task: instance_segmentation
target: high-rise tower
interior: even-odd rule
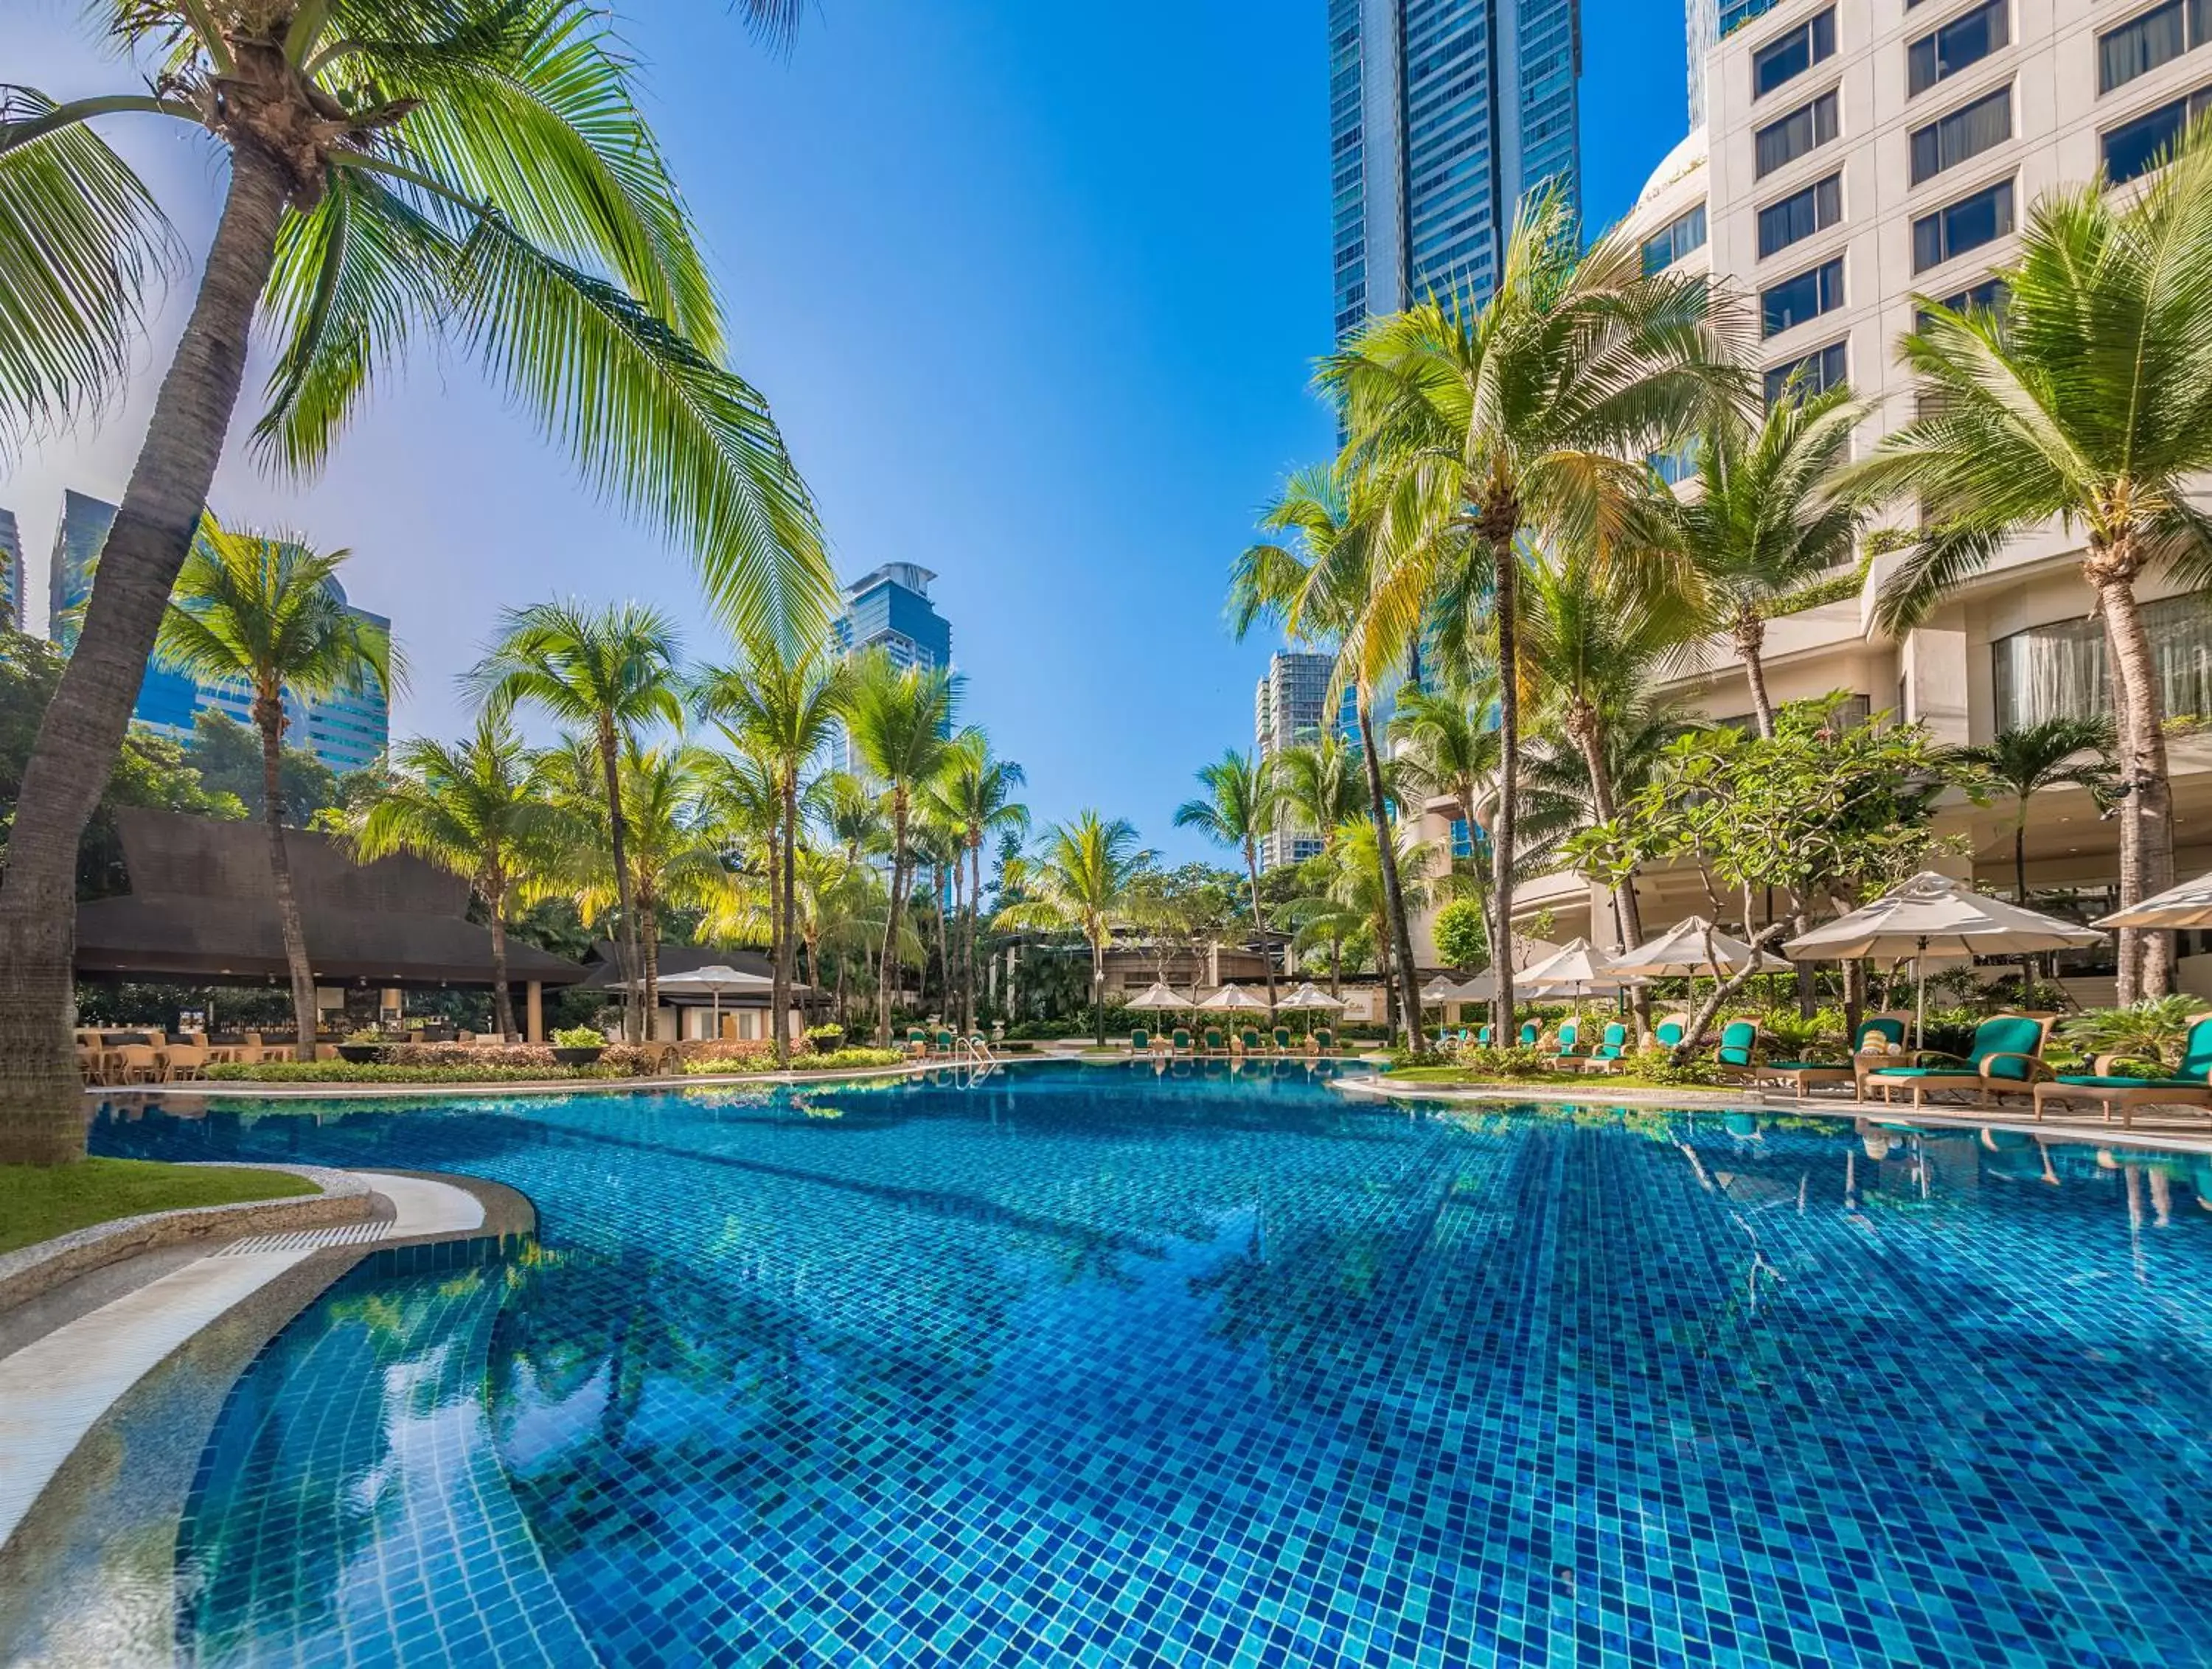
[[[0,627],[18,631],[24,629],[25,609],[23,558],[17,519],[10,510],[0,509]]]

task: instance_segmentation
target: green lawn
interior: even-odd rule
[[[282,1199],[319,1193],[307,1180],[283,1173],[240,1168],[94,1158],[74,1164],[48,1168],[0,1164],[0,1253],[5,1253],[96,1223],[153,1211]]]

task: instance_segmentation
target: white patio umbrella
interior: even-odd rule
[[[1265,1012],[1268,1007],[1265,998],[1248,992],[1234,982],[1223,987],[1213,995],[1197,1005],[1200,1011],[1213,1012]]]
[[[1441,1006],[1459,1000],[1458,987],[1454,982],[1442,975],[1437,975],[1423,986],[1419,993],[1425,1006]]]
[[[2094,926],[2106,929],[2132,928],[2178,929],[2212,926],[2212,873],[2181,884],[2099,919]]]
[[[1340,1011],[1347,1006],[1344,1001],[1320,990],[1310,981],[1303,983],[1286,996],[1279,998],[1277,1009],[1287,1011]]]
[[[656,981],[660,992],[708,993],[711,1000],[713,1035],[720,1039],[719,1005],[720,995],[773,991],[772,978],[736,969],[719,963],[687,972],[663,975]],[[781,1017],[773,1017],[770,1023],[771,1032],[782,1023]],[[795,992],[805,988],[794,985],[789,988]]]
[[[1929,871],[1916,876],[1889,894],[1784,944],[1784,954],[1793,960],[1846,960],[1864,957],[1911,958],[1914,961],[1917,1002],[1916,1042],[1924,1042],[1925,983],[1920,966],[1927,959],[1955,959],[2091,946],[2101,942],[2104,933],[1972,891],[1966,883]]]
[[[1749,944],[1715,928],[1708,919],[1693,915],[1657,937],[1612,958],[1610,965],[1615,974],[1641,978],[1706,974],[1718,978],[1743,968],[1755,955]],[[1759,972],[1784,971],[1789,964],[1763,951],[1758,952]]]
[[[1516,982],[1535,989],[1574,987],[1578,996],[1588,992],[1619,992],[1634,982],[1613,966],[1611,959],[1584,938],[1577,938],[1540,962],[1516,974]]]
[[[1156,981],[1139,995],[1128,1000],[1125,1006],[1129,1009],[1146,1011],[1182,1011],[1194,1007],[1192,999],[1177,992],[1164,983]]]

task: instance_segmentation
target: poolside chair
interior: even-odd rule
[[[1277,1026],[1273,1029],[1273,1043],[1274,1050],[1279,1054],[1288,1055],[1292,1050],[1292,1034],[1287,1027]]]
[[[1911,1089],[1913,1107],[1923,1106],[1929,1094],[1947,1091],[1974,1091],[1981,1106],[1992,1105],[1992,1096],[2008,1092],[2032,1095],[2036,1079],[2047,1072],[2041,1058],[2054,1017],[2011,1014],[1984,1020],[1977,1026],[1968,1053],[1962,1058],[1939,1051],[1917,1051],[1907,1058],[1909,1064],[1876,1067],[1866,1075],[1867,1086],[1880,1089],[1885,1102],[1892,1102],[1898,1087]]]
[[[1900,1051],[1907,1035],[1911,1017],[1900,1011],[1872,1015],[1863,1021],[1853,1040],[1852,1058],[1847,1064],[1791,1060],[1764,1062],[1758,1075],[1791,1087],[1798,1099],[1805,1099],[1814,1084],[1850,1083],[1856,1098],[1863,1098],[1867,1075],[1879,1067],[1902,1060]]]
[[[160,1082],[169,1083],[204,1078],[209,1051],[206,1047],[179,1044],[173,1044],[155,1051]]]
[[[1528,1048],[1537,1047],[1542,1035],[1542,1026],[1540,1022],[1531,1020],[1522,1023],[1518,1035],[1519,1047]]]
[[[2134,1109],[2140,1106],[2193,1106],[2212,1110],[2212,1011],[2193,1015],[2180,1062],[2171,1075],[2136,1076],[2113,1073],[2118,1058],[2105,1054],[2094,1059],[2089,1074],[2060,1074],[2052,1081],[2036,1084],[2033,1093],[2034,1117],[2040,1121],[2048,1101],[2091,1101],[2101,1105],[2105,1122],[2110,1123],[2114,1109],[2121,1111],[2124,1126],[2131,1128]]]
[[[1186,1028],[1177,1027],[1173,1030],[1170,1039],[1172,1053],[1177,1056],[1188,1057],[1194,1053],[1192,1033]]]
[[[954,1032],[946,1029],[941,1029],[936,1033],[934,1043],[934,1053],[942,1057],[950,1059],[954,1053],[956,1042]]]
[[[1336,1045],[1332,1029],[1323,1026],[1317,1026],[1314,1029],[1310,1041],[1316,1053],[1323,1056],[1329,1056],[1336,1053]]]
[[[1149,1052],[1152,1045],[1152,1035],[1146,1029],[1140,1027],[1133,1029],[1130,1035],[1130,1049],[1133,1054],[1142,1054]]]
[[[1714,1059],[1723,1077],[1748,1082],[1756,1073],[1759,1026],[1755,1019],[1742,1017],[1725,1025]]]
[[[1689,1017],[1686,1014],[1676,1012],[1662,1017],[1654,1027],[1653,1041],[1657,1047],[1670,1050],[1680,1046],[1686,1036]]]
[[[1476,1047],[1486,1049],[1491,1047],[1493,1033],[1493,1028],[1486,1023],[1477,1028],[1475,1035],[1475,1041]]]
[[[926,1031],[921,1027],[910,1027],[907,1035],[906,1047],[908,1053],[916,1057],[925,1057],[930,1053],[929,1041]]]
[[[159,1082],[161,1075],[159,1052],[151,1044],[125,1044],[114,1047],[106,1052],[110,1060],[111,1083],[124,1084]]]
[[[1224,1035],[1218,1028],[1207,1027],[1203,1033],[1203,1053],[1216,1057],[1226,1054],[1228,1050]]]
[[[1237,1035],[1237,1044],[1247,1057],[1261,1053],[1261,1037],[1256,1029],[1247,1027]]]
[[[1631,1052],[1631,1032],[1627,1025],[1618,1021],[1604,1025],[1599,1045],[1583,1060],[1583,1070],[1606,1072],[1618,1070]]]
[[[1556,1030],[1550,1054],[1558,1064],[1578,1064],[1583,1060],[1584,1053],[1580,1046],[1581,1028],[1578,1019],[1568,1019],[1561,1023]]]

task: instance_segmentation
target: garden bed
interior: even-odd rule
[[[260,1202],[314,1195],[319,1191],[313,1181],[289,1172],[265,1168],[173,1163],[90,1157],[78,1162],[52,1167],[0,1166],[0,1254],[103,1223],[157,1212]]]

